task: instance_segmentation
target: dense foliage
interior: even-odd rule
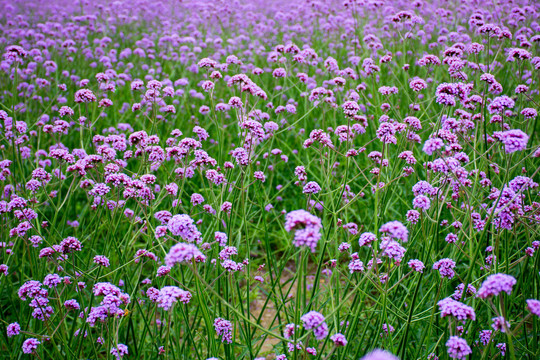
[[[1,357],[34,357],[42,359],[397,359],[540,359],[540,204],[539,199],[540,5],[534,1],[269,0],[265,1],[106,1],[2,0],[0,19],[0,283]]]

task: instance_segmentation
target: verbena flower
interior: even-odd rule
[[[477,297],[484,299],[486,299],[489,297],[498,296],[501,292],[505,292],[509,295],[511,294],[513,286],[515,285],[517,281],[514,277],[501,273],[491,275],[486,278],[477,292]]]
[[[200,251],[196,245],[183,243],[178,243],[171,248],[165,258],[165,262],[167,266],[172,267],[176,264],[186,263],[194,260],[197,262],[206,262],[206,256]]]
[[[293,243],[296,247],[306,246],[310,248],[312,252],[315,252],[316,247],[319,240],[322,236],[320,232],[322,225],[321,219],[304,210],[295,210],[286,215],[285,229],[290,232],[294,230],[295,232]]]
[[[451,336],[446,343],[447,351],[449,356],[454,359],[464,359],[473,352],[465,340],[457,336]]]
[[[300,318],[303,324],[303,327],[308,330],[313,330],[315,338],[318,340],[324,339],[328,334],[328,326],[324,320],[324,316],[316,311],[311,311],[303,315],[301,318]]]
[[[214,328],[216,332],[220,337],[221,335],[221,341],[226,344],[231,344],[232,342],[232,323],[229,321],[218,317],[214,321]]]

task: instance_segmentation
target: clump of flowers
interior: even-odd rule
[[[300,318],[303,324],[303,327],[308,330],[313,330],[314,335],[317,340],[321,340],[325,338],[328,334],[328,326],[324,320],[325,320],[323,315],[315,311],[311,311],[303,315],[301,318]]]
[[[214,327],[216,332],[220,337],[221,335],[221,342],[228,344],[232,343],[232,324],[230,321],[217,317],[214,322]]]
[[[306,246],[311,249],[312,252],[315,252],[318,242],[322,236],[320,232],[322,225],[321,219],[304,210],[296,210],[286,214],[285,229],[289,232],[294,230],[295,233],[293,242],[294,246],[299,247]]]
[[[186,241],[191,243],[194,242],[201,243],[201,234],[194,223],[194,220],[188,215],[182,214],[184,215],[175,215],[168,221],[167,226],[169,231],[175,236],[179,236]]]
[[[206,257],[199,249],[195,244],[178,243],[171,248],[165,258],[165,264],[170,267],[172,267],[176,264],[187,263],[193,260],[196,262],[206,262]]]
[[[477,290],[477,297],[484,299],[495,296],[498,296],[500,293],[505,292],[510,295],[513,287],[517,282],[515,278],[509,275],[500,273],[488,276],[486,280],[482,283],[481,287]]]
[[[173,305],[178,301],[179,301],[185,304],[189,303],[191,299],[191,293],[183,290],[175,286],[164,286],[159,292],[156,301],[159,307],[160,307],[167,311],[172,308]]]
[[[446,343],[447,351],[449,356],[454,359],[464,359],[473,352],[465,340],[457,336],[451,336]]]

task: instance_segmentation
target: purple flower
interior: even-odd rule
[[[456,243],[458,239],[457,235],[454,234],[454,233],[450,233],[445,237],[445,241],[452,244]]]
[[[254,175],[254,178],[264,183],[266,178],[265,177],[264,173],[261,171],[255,171],[253,175]]]
[[[161,222],[161,225],[167,225],[171,218],[172,218],[172,214],[168,211],[164,210],[160,211],[159,211],[154,214],[154,218],[155,218]]]
[[[473,308],[451,298],[446,298],[439,301],[437,304],[441,313],[441,317],[452,316],[458,320],[465,321],[466,319],[475,320],[476,318],[475,312]]]
[[[424,142],[423,150],[427,155],[431,155],[436,151],[440,149],[444,146],[444,143],[442,139],[438,138],[432,138],[427,140],[426,140],[425,144]]]
[[[226,234],[222,232],[216,231],[214,235],[215,240],[218,242],[219,246],[223,246],[222,247],[227,245],[228,238]]]
[[[408,262],[408,266],[414,271],[421,273],[422,273],[425,267],[425,266],[422,261],[421,261],[417,259],[413,259]]]
[[[382,255],[395,260],[399,263],[403,257],[406,251],[406,249],[400,245],[397,241],[392,240],[388,240],[388,238],[383,238],[387,240],[385,240],[381,241],[380,246],[382,250]]]
[[[222,343],[231,344],[232,342],[232,325],[230,321],[217,317],[214,322],[214,327],[216,332],[221,338]]]
[[[323,315],[315,311],[311,311],[303,315],[300,319],[302,322],[305,329],[309,330],[313,330],[316,339],[321,340],[325,338],[328,334],[328,327],[326,323]]]
[[[213,68],[217,66],[218,64],[216,61],[209,58],[204,58],[200,60],[197,65],[201,68]]]
[[[376,235],[370,232],[365,232],[360,235],[359,241],[358,241],[360,246],[370,246],[371,243],[377,240],[377,239]]]
[[[276,68],[273,72],[272,74],[274,78],[277,78],[286,77],[286,70],[283,68]]]
[[[455,273],[453,269],[455,268],[456,264],[453,260],[448,258],[444,258],[434,263],[433,268],[434,270],[438,270],[441,276],[441,277],[450,279],[454,277]]]
[[[343,111],[346,116],[350,116],[352,117],[357,114],[360,109],[359,105],[356,102],[352,101],[347,101],[343,103],[342,106]]]
[[[347,341],[344,335],[340,333],[336,333],[330,337],[330,340],[333,341],[335,346],[338,347],[345,346],[347,345]]]
[[[197,262],[206,262],[206,257],[194,244],[178,243],[172,247],[168,253],[165,258],[165,264],[170,267],[172,267],[176,264],[179,264],[183,262],[190,262],[193,258]]]
[[[20,334],[21,327],[20,326],[17,322],[16,322],[9,324],[7,327],[7,336],[10,337],[15,336]]]
[[[42,284],[39,281],[31,280],[25,283],[20,287],[18,291],[18,295],[20,299],[24,301],[28,298],[43,297],[47,297],[48,294],[47,291],[41,288]]]
[[[178,300],[185,304],[189,303],[192,294],[188,291],[183,290],[175,286],[165,286],[160,290],[156,301],[159,307],[163,308],[166,312],[167,311],[172,308],[172,307]]]
[[[510,109],[514,107],[515,106],[515,102],[510,97],[506,96],[499,96],[501,97],[497,97],[488,105],[488,109],[491,115],[492,114],[498,114],[502,113],[505,109]]]
[[[319,191],[320,193],[321,188],[317,182],[311,181],[306,184],[303,189],[303,193],[308,194],[317,194]]]
[[[493,341],[492,336],[493,332],[490,330],[481,330],[479,334],[480,342],[481,344],[485,346],[486,345],[490,342],[488,341]]]
[[[229,99],[228,104],[229,105],[234,108],[242,108],[243,106],[243,104],[240,98],[235,96],[234,96]]]
[[[498,296],[502,292],[506,292],[509,296],[512,291],[512,287],[517,283],[516,279],[512,276],[501,273],[499,273],[492,275],[488,276],[486,280],[482,284],[477,293],[477,297],[485,299],[492,296]]]
[[[456,300],[461,300],[461,299],[465,285],[465,284],[462,283],[457,286],[455,291],[453,295],[451,296]],[[469,295],[475,295],[476,293],[477,292],[475,287],[471,284],[469,284],[467,288],[466,294]]]
[[[533,299],[529,299],[525,302],[527,302],[527,307],[530,312],[535,315],[539,317],[540,317],[540,301],[538,300]]]
[[[395,332],[395,328],[391,325],[385,323],[381,325],[383,326],[382,327],[383,333],[381,333],[381,336],[388,336],[389,332],[391,335],[391,333]]]
[[[391,238],[395,239],[400,240],[403,242],[407,242],[408,240],[408,235],[409,233],[407,229],[401,222],[397,221],[392,221],[380,226],[382,227],[378,230],[383,233],[387,233]]]
[[[25,340],[22,346],[23,353],[28,354],[32,354],[37,348],[39,344],[41,344],[42,343],[35,338],[30,338],[26,340]]]
[[[528,140],[529,140],[529,136],[520,129],[515,129],[501,132],[494,132],[493,137],[500,141],[505,145],[505,149],[506,153],[512,153],[517,151],[521,151],[526,149]]]
[[[380,349],[375,349],[360,359],[361,360],[399,360],[399,358],[387,351]]]
[[[106,282],[99,282],[101,283],[96,283],[93,288],[93,292],[95,296],[103,296],[112,295],[119,296],[122,294],[122,290],[116,286],[110,283]]]
[[[110,263],[108,258],[102,255],[96,255],[93,260],[95,261],[93,262],[101,266],[108,267],[110,266]]]
[[[78,103],[88,103],[97,101],[97,97],[95,95],[91,90],[87,89],[81,89],[77,91],[76,91],[74,96],[75,98],[75,102]]]
[[[228,246],[221,250],[218,256],[220,260],[225,260],[230,258],[231,256],[239,254],[238,253],[238,251],[236,247]]]
[[[118,359],[116,360],[118,360],[125,356],[129,354],[128,352],[128,348],[126,345],[122,344],[118,344],[117,348],[111,348],[110,353]]]
[[[379,138],[383,143],[388,144],[392,143],[395,144],[397,143],[397,140],[395,136],[396,130],[397,132],[396,127],[394,124],[388,122],[384,122],[379,125],[379,127],[376,132],[377,138]]]
[[[157,271],[157,276],[160,277],[166,276],[166,275],[170,273],[171,269],[171,267],[167,266],[160,266]]]
[[[496,331],[500,331],[503,333],[505,333],[507,329],[510,329],[510,323],[504,319],[504,317],[500,316],[502,317],[498,317],[492,318],[493,323],[492,324],[492,328]]]
[[[506,343],[499,343],[495,345],[497,346],[496,347],[500,350],[502,358],[503,357],[504,357],[506,353]]]
[[[201,194],[195,193],[194,192],[191,196],[191,202],[193,206],[196,206],[203,203],[204,202],[204,198]]]
[[[64,302],[64,306],[66,309],[73,310],[78,310],[80,309],[80,305],[79,304],[75,299],[69,299],[71,300],[67,300]]]
[[[414,208],[418,208],[425,211],[429,209],[430,208],[431,202],[429,198],[423,195],[417,195],[413,200],[413,206]]]
[[[406,215],[407,221],[408,221],[413,224],[417,224],[420,217],[420,213],[416,210],[408,210]]]
[[[410,88],[414,91],[417,92],[427,88],[427,83],[423,79],[417,78],[416,79],[412,79],[409,83]]]
[[[536,109],[530,108],[524,108],[521,112],[525,119],[532,119],[536,117],[537,116],[537,112]]]
[[[49,287],[50,288],[52,288],[58,286],[62,281],[64,279],[57,274],[47,274],[44,279],[43,284]]]
[[[448,353],[451,358],[456,359],[464,359],[473,352],[465,340],[457,336],[451,336],[446,343]]]
[[[61,251],[65,254],[71,253],[75,251],[81,251],[82,249],[82,245],[80,241],[76,238],[74,237],[68,237],[64,239],[63,239],[61,243],[60,244]]]
[[[352,259],[349,264],[348,267],[351,274],[357,272],[361,272],[365,271],[363,262],[358,259]]]
[[[295,235],[293,243],[296,247],[308,246],[314,253],[316,248],[318,240],[322,237],[320,230],[322,227],[321,219],[304,210],[296,210],[289,212],[286,216],[285,229],[289,232],[295,229]]]
[[[184,215],[176,215],[172,217],[169,221],[167,225],[170,232],[175,236],[179,236],[185,240],[190,243],[195,242],[199,243],[202,238],[202,234],[198,230],[195,224],[193,219],[188,215],[182,214]]]
[[[296,325],[292,323],[286,325],[284,331],[284,336],[286,339],[290,339],[294,336],[295,330],[295,328],[299,328],[299,325],[294,326]]]

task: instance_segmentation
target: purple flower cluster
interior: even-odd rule
[[[526,149],[529,138],[529,136],[520,129],[515,129],[506,131],[498,132],[494,132],[493,137],[502,142],[504,145],[506,153],[513,153],[518,151],[522,151]]]
[[[413,259],[408,262],[408,266],[414,271],[421,273],[423,273],[423,271],[425,268],[425,266],[422,261],[421,261],[417,259]]]
[[[289,232],[295,230],[293,244],[297,247],[307,246],[313,252],[315,252],[317,244],[322,235],[320,232],[322,225],[321,219],[304,210],[297,210],[289,212],[286,216],[285,229]]]
[[[439,301],[437,304],[441,313],[441,317],[452,316],[456,319],[464,322],[466,319],[474,320],[476,319],[476,315],[473,308],[453,299],[449,297]]]
[[[447,351],[449,356],[454,359],[466,359],[467,356],[472,353],[472,350],[464,339],[457,336],[451,336],[446,343]]]
[[[539,317],[540,317],[540,300],[530,299],[528,300],[527,301],[527,307],[530,312],[535,315]]]
[[[30,338],[26,340],[25,340],[22,346],[23,353],[27,354],[31,354],[39,347],[37,346],[41,344],[40,340],[39,342],[36,338]]]
[[[7,326],[7,335],[8,337],[12,337],[20,334],[21,327],[20,326],[17,322],[13,323],[12,323]]]
[[[182,214],[184,215],[175,215],[168,221],[167,226],[169,231],[175,236],[179,236],[186,241],[191,243],[195,242],[199,243],[201,240],[201,234],[194,223],[194,220],[188,215]]]
[[[122,291],[119,287],[107,282],[101,282],[95,284],[93,288],[94,297],[103,296],[99,306],[95,307],[91,307],[86,318],[86,322],[93,328],[98,322],[105,322],[110,317],[115,318],[119,318],[126,315],[125,310],[121,308],[121,306],[128,305],[131,300],[130,296]]]
[[[361,360],[399,360],[399,358],[391,353],[385,350],[379,349],[375,349],[360,359]]]
[[[232,323],[229,321],[218,317],[214,321],[214,328],[216,332],[220,337],[221,335],[221,342],[227,344],[231,344],[232,342]]]
[[[346,338],[343,334],[339,333],[336,333],[330,337],[330,341],[331,340],[337,348],[338,347],[346,346],[348,342],[347,342]]]
[[[477,292],[477,297],[482,299],[486,299],[490,297],[497,296],[501,293],[505,292],[509,295],[511,294],[513,286],[515,285],[517,281],[513,276],[501,273],[497,273],[489,276],[484,281],[480,287]]]
[[[455,273],[454,269],[456,265],[455,261],[451,259],[447,258],[439,260],[438,261],[434,263],[433,268],[434,270],[438,270],[441,276],[441,277],[451,279],[454,277]]]
[[[176,264],[187,263],[193,260],[196,262],[206,262],[206,256],[200,251],[196,245],[183,243],[178,243],[171,248],[165,258],[165,264],[170,267],[172,267]]]
[[[181,289],[175,286],[165,286],[160,290],[156,300],[158,307],[162,308],[166,311],[170,310],[175,303],[179,301],[185,304],[189,303],[191,299],[191,293],[187,291]]]
[[[117,360],[119,360],[124,357],[124,356],[129,354],[127,345],[122,344],[117,344],[119,345],[115,348],[116,347],[111,348],[110,353],[111,355],[115,356]]]
[[[385,233],[392,238],[397,240],[401,240],[403,242],[407,242],[408,240],[409,233],[407,229],[401,222],[397,221],[391,221],[381,226],[379,230],[380,232]]]
[[[325,320],[323,315],[315,311],[311,311],[303,315],[301,318],[300,318],[303,324],[303,327],[308,330],[313,330],[314,335],[317,340],[321,340],[325,338],[328,334],[328,326],[324,320]]]

